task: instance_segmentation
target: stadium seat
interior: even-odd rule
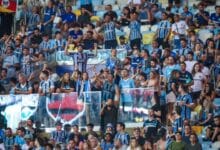
[[[102,5],[103,1],[101,0],[94,0],[92,1],[93,7],[95,6],[99,6]]]
[[[125,26],[126,27],[123,27],[124,34],[125,32],[127,36],[128,35],[130,34],[130,30],[129,27]]]
[[[148,31],[149,31],[150,25],[142,25],[141,28],[141,33]]]
[[[209,29],[203,29],[198,31],[198,35],[199,39],[200,39],[204,42],[202,43],[205,43],[207,39],[213,37],[213,33],[211,33]]]
[[[154,25],[152,26],[151,26],[150,30],[154,32],[158,31],[157,30],[158,25]]]
[[[105,11],[97,11],[96,14],[96,16],[100,17],[102,19],[105,13]]]
[[[113,5],[117,2],[114,0],[104,0],[103,3],[103,5],[110,5],[108,4]]]

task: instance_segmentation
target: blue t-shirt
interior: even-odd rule
[[[73,13],[66,13],[61,16],[63,22],[66,23],[72,23],[76,21],[76,15]]]
[[[73,39],[77,39],[78,37],[83,35],[83,32],[80,30],[77,31],[73,30],[69,32],[69,35],[73,37]]]
[[[123,89],[129,88],[127,89],[132,88],[134,88],[135,87],[134,80],[130,78],[127,79],[121,79],[119,83],[119,87],[121,91],[122,89],[121,97],[121,101],[126,103],[127,102],[129,103],[133,101],[132,98],[132,94],[131,96],[130,91],[125,90],[124,92]]]
[[[201,26],[208,25],[208,21],[203,18],[203,16],[202,16],[197,13],[195,16],[195,20],[196,19],[198,24]],[[207,17],[209,17],[209,13],[205,11],[203,12],[202,13]]]
[[[216,13],[212,13],[210,17],[211,20],[215,23],[220,26],[220,15]]]
[[[53,8],[46,7],[44,11],[44,22],[46,22],[50,20],[53,15],[54,17],[56,13],[55,8],[51,7]]]

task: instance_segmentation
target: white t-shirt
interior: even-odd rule
[[[191,73],[192,73],[193,66],[196,65],[194,64],[198,62],[196,61],[192,60],[194,61],[185,61],[186,65],[186,70]]]
[[[208,68],[204,66],[202,70],[202,73],[207,76],[210,76],[210,72],[209,68]]]
[[[172,24],[172,29],[171,27],[172,33],[174,31],[180,34],[185,35],[186,35],[187,31],[188,27],[189,28],[185,21],[181,20],[178,22],[176,22]],[[174,39],[180,39],[179,35],[174,35]]]
[[[128,4],[132,2],[134,4],[141,4],[141,0],[128,0],[127,4]]]
[[[197,72],[193,77],[194,83],[191,87],[193,90],[193,92],[197,92],[202,90],[203,87],[202,86],[203,81],[207,78],[206,77],[202,72]]]

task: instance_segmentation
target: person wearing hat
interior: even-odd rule
[[[66,144],[68,136],[67,138],[67,136],[63,130],[62,129],[62,123],[59,121],[57,121],[55,125],[56,126],[56,130],[51,133],[50,138],[53,142],[54,141],[55,144]]]
[[[30,149],[34,147],[34,145],[32,141],[33,141],[33,136],[30,134],[26,134],[24,137],[26,143],[23,145],[22,146],[22,150],[26,150]]]

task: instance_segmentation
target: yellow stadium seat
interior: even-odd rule
[[[80,16],[81,15],[81,11],[78,9],[74,10],[73,12],[76,16]]]
[[[100,17],[98,16],[93,16],[89,19],[93,22],[95,22],[100,21]]]
[[[155,32],[150,32],[142,34],[142,40],[144,45],[146,45],[151,44],[154,38]]]

